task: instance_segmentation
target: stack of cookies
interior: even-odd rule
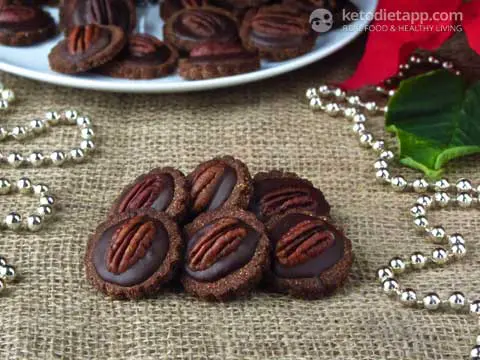
[[[257,286],[269,290],[307,299],[316,299],[328,294],[343,284],[348,276],[352,261],[352,244],[344,234],[332,224],[329,216],[330,206],[319,189],[295,174],[282,171],[259,173],[252,179],[246,165],[230,155],[203,162],[186,177],[178,170],[170,167],[154,169],[150,172],[142,175],[126,187],[113,204],[108,219],[99,226],[89,241],[85,257],[87,278],[99,290],[112,297],[134,299],[157,293],[170,282],[180,281],[186,292],[206,300],[226,300],[247,294]]]
[[[166,0],[161,4],[159,17],[164,21],[163,34],[164,42],[157,37],[162,34],[147,34],[135,32],[137,21],[137,8],[134,0],[68,0],[60,3],[60,29],[66,36],[54,47],[49,56],[50,67],[55,71],[70,74],[93,72],[113,77],[133,79],[150,79],[165,76],[176,71],[185,79],[195,80],[234,75],[254,71],[260,68],[260,60],[281,61],[303,55],[312,49],[319,34],[313,31],[309,22],[310,15],[315,9],[322,8],[330,10],[338,20],[334,24],[341,25],[340,14],[344,11],[355,11],[355,7],[345,0]],[[4,5],[15,0],[0,0],[0,44],[13,45],[30,45],[50,38],[57,32],[52,17],[36,6],[44,1],[23,1],[23,5]]]

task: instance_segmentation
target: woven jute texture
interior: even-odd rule
[[[22,278],[0,300],[0,358],[9,359],[315,359],[375,360],[386,359],[466,359],[477,333],[477,320],[468,316],[402,308],[384,296],[375,279],[375,269],[396,255],[407,255],[416,249],[432,251],[412,228],[407,210],[417,197],[411,194],[397,194],[374,182],[372,167],[374,154],[360,149],[345,119],[333,119],[309,110],[304,98],[305,88],[327,81],[339,81],[351,71],[363,45],[358,42],[326,60],[294,73],[258,83],[229,89],[183,95],[139,95],[111,94],[55,87],[3,74],[1,80],[16,90],[19,101],[8,115],[2,115],[2,126],[24,122],[50,109],[76,108],[91,116],[96,126],[99,148],[95,156],[85,164],[57,169],[20,169],[2,168],[2,176],[15,180],[24,175],[50,186],[61,204],[58,221],[36,235],[1,232],[0,253],[18,268]],[[104,219],[112,202],[123,186],[139,174],[157,166],[175,166],[187,173],[202,161],[221,154],[231,154],[245,161],[252,172],[283,168],[310,179],[321,188],[333,206],[333,215],[354,243],[355,261],[348,284],[332,297],[318,301],[303,301],[259,291],[248,298],[228,303],[207,303],[173,290],[143,301],[113,301],[96,292],[85,279],[83,257],[87,241],[98,223]],[[480,266],[476,249],[480,224],[476,211],[448,210],[432,214],[431,221],[444,224],[449,232],[461,230],[471,244],[469,257],[460,263],[448,267],[405,276],[403,282],[419,290],[419,295],[435,290],[445,297],[453,289],[461,289],[471,296],[479,296],[478,281]],[[68,149],[79,141],[77,131],[63,127],[54,129],[53,134],[22,144],[2,143],[0,151]],[[449,167],[447,174],[452,180],[462,175],[480,180],[479,157],[470,157]],[[0,200],[1,213],[16,209],[27,215],[36,206],[33,198],[4,196]],[[382,119],[373,119],[375,135],[382,136]],[[397,167],[398,171],[414,177],[417,173]]]

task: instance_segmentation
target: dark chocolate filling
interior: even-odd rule
[[[98,274],[105,281],[122,286],[132,286],[140,284],[154,274],[162,264],[166,256],[170,244],[168,234],[162,223],[158,221],[153,220],[157,229],[156,235],[150,247],[144,257],[139,260],[124,272],[120,274],[115,274],[108,271],[106,260],[109,247],[112,237],[116,230],[128,220],[126,220],[109,228],[102,234],[96,243],[93,253],[93,263]]]
[[[299,47],[304,44],[307,37],[303,36],[296,36],[285,34],[284,36],[278,37],[269,36],[265,34],[259,33],[252,29],[250,33],[250,39],[253,45],[261,47],[278,48],[295,48]]]
[[[132,62],[136,64],[143,65],[160,65],[166,63],[171,56],[171,52],[169,48],[165,45],[157,49],[157,51],[140,56],[136,56],[130,53],[130,52],[125,56],[124,61]]]
[[[48,14],[39,9],[26,7],[22,7],[24,12],[30,12],[29,17],[22,19],[20,15],[17,21],[0,21],[0,32],[16,32],[39,31],[55,24]],[[3,11],[15,11],[8,8],[4,9],[0,9],[0,13]],[[12,9],[18,7],[16,6],[12,6]]]
[[[239,269],[249,262],[255,253],[260,236],[260,233],[247,224],[241,221],[241,225],[247,229],[247,235],[243,238],[242,242],[235,251],[224,257],[205,270],[199,271],[194,271],[189,268],[187,260],[186,262],[185,269],[188,275],[197,280],[203,282],[212,282],[220,279],[230,274]],[[214,222],[207,225],[194,234],[188,241],[186,256],[187,258],[191,250],[198,240],[215,222]]]
[[[344,237],[334,228],[325,224],[325,231],[329,231],[333,233],[335,237],[335,242],[331,247],[327,249],[318,256],[304,263],[291,267],[287,267],[278,262],[278,260],[274,255],[274,259],[272,268],[276,276],[284,278],[309,278],[318,276],[322,273],[330,268],[340,261],[344,255]],[[316,218],[302,214],[291,214],[284,217],[280,223],[270,232],[270,238],[275,249],[276,244],[289,229],[301,222],[305,220],[312,219],[312,221],[319,221]]]
[[[175,18],[172,28],[177,37],[181,40],[185,40],[197,42],[214,41],[226,41],[231,40],[237,37],[237,26],[234,20],[231,19],[226,16],[208,10],[196,9],[190,9]],[[199,34],[195,29],[185,25],[184,20],[184,16],[193,16],[196,14],[199,18],[203,17],[215,17],[219,22],[213,25],[212,36],[206,37]]]
[[[216,190],[215,191],[213,196],[208,206],[207,210],[214,210],[218,208],[228,199],[231,194],[233,189],[237,182],[237,177],[235,169],[227,165],[226,164],[225,170]]]

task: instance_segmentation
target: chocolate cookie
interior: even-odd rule
[[[248,293],[261,279],[263,273],[269,265],[269,241],[266,235],[264,226],[256,219],[254,215],[243,210],[242,209],[223,209],[203,214],[196,218],[193,223],[186,226],[184,230],[187,241],[187,249],[184,264],[184,273],[181,279],[186,291],[206,300],[225,300]]]
[[[254,176],[254,193],[251,205],[251,209],[261,221],[266,221],[273,216],[281,215],[292,210],[309,211],[318,216],[328,216],[330,211],[330,206],[323,194],[319,189],[315,188],[311,182],[305,179],[300,178],[297,174],[275,170],[267,173],[259,173]]]
[[[234,42],[226,43],[212,42],[196,46],[190,53],[189,58],[180,60],[179,67],[179,74],[184,78],[190,80],[196,80],[235,75],[256,70],[260,68],[260,58],[254,53],[250,52],[243,48],[241,44]]]
[[[267,224],[268,235],[272,243],[273,251],[273,257],[271,270],[268,276],[268,282],[273,290],[283,293],[287,293],[299,298],[316,299],[328,294],[342,285],[348,276],[353,260],[351,241],[325,219],[318,218],[308,212],[290,212],[284,215],[274,217]]]
[[[165,214],[151,210],[138,210],[119,215],[99,225],[95,233],[89,241],[85,258],[86,274],[89,281],[99,290],[106,294],[115,298],[125,298],[136,299],[156,292],[173,277],[181,262],[182,239],[177,224]]]
[[[136,24],[136,7],[133,0],[70,0],[64,1],[60,9],[60,27],[68,32],[70,28],[89,24],[110,25],[114,25],[120,27],[127,33],[134,32]]]
[[[114,203],[110,211],[111,216],[128,211],[140,209],[146,209],[150,208],[160,212],[164,212],[177,221],[181,221],[186,214],[190,199],[189,189],[187,185],[185,176],[179,170],[169,167],[157,168],[136,178],[131,184],[127,185],[123,191]]]
[[[275,61],[279,61],[296,57],[306,53],[311,50],[315,43],[316,37],[311,28],[309,21],[309,14],[305,13],[293,8],[283,5],[270,5],[254,9],[248,11],[242,23],[240,31],[240,36],[246,49],[259,52],[261,57]]]
[[[232,207],[247,208],[252,194],[252,187],[250,174],[246,165],[242,162],[230,156],[224,156],[201,163],[194,171],[186,177],[191,189],[191,215],[195,216],[202,212],[211,211],[221,207]]]
[[[139,79],[151,79],[165,76],[175,71],[176,65],[178,58],[178,52],[171,46],[161,41],[157,38],[151,35],[145,34],[134,34],[129,37],[127,46],[123,52],[113,60],[96,70],[102,74],[118,78]]]
[[[31,6],[13,5],[5,5],[0,8],[0,44],[11,46],[25,46],[35,44],[46,40],[54,36],[57,32],[56,25],[52,17],[46,12],[39,8]]]
[[[188,52],[198,45],[213,41],[224,42],[234,41],[238,38],[237,21],[234,15],[224,9],[208,6],[195,8],[187,8],[177,12],[169,19],[164,26],[164,38],[170,43],[180,50]]]
[[[106,26],[94,24],[90,24],[85,26],[78,26],[71,29],[66,39],[59,42],[51,51],[49,55],[49,63],[51,68],[55,71],[70,74],[78,73],[87,71],[108,62],[118,55],[123,48],[126,42],[126,36],[121,28],[114,26]]]

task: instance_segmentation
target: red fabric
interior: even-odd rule
[[[417,20],[412,22],[408,19],[402,20],[379,20],[372,23],[374,29],[383,26],[396,29],[398,31],[370,31],[364,54],[353,76],[341,85],[347,89],[353,89],[368,85],[378,84],[396,73],[400,64],[405,62],[415,49],[434,50],[441,46],[453,33],[453,27],[455,23],[454,17],[445,21],[433,20],[433,14],[437,12],[451,13],[466,9],[469,14],[464,14],[466,30],[469,34],[470,43],[475,50],[480,53],[480,0],[475,0],[462,6],[462,0],[423,0],[419,1],[405,0],[380,0],[377,11],[383,11],[388,14],[400,11],[404,13],[427,13],[430,19],[426,21]],[[433,26],[435,30],[419,30],[420,26],[426,27]],[[404,31],[405,28],[415,28],[415,31]]]

